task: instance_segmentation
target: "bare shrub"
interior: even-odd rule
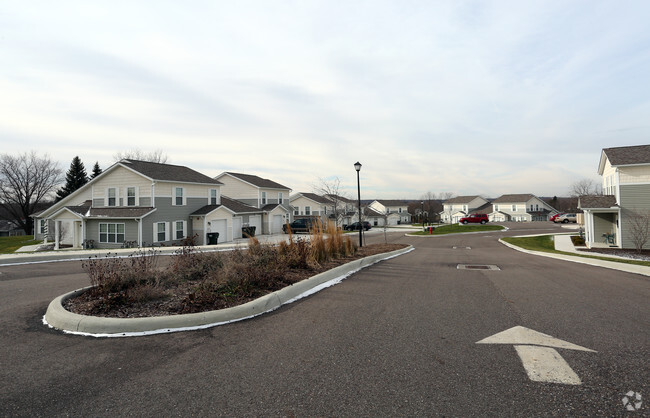
[[[628,219],[629,224],[628,231],[631,239],[635,247],[636,251],[640,253],[650,237],[650,211],[631,210]]]

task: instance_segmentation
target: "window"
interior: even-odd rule
[[[167,223],[165,222],[159,222],[154,224],[154,242],[159,242],[168,241],[167,234],[168,229],[167,227]]]
[[[209,204],[212,205],[217,205],[218,200],[217,195],[217,189],[210,189],[210,193]]]
[[[398,210],[399,213],[402,213],[402,209],[401,206]]]
[[[311,210],[310,206],[305,206],[305,215],[307,216],[311,215]]]
[[[39,234],[46,234],[47,232],[47,220],[45,219],[40,219],[39,222]]]
[[[513,204],[512,207],[512,212],[516,212],[517,210],[517,206]]]
[[[127,206],[136,206],[136,188],[134,187],[128,187],[127,190]]]
[[[178,240],[183,239],[186,237],[185,230],[186,225],[186,221],[175,221],[175,239]]]
[[[99,239],[100,243],[120,243],[124,242],[125,238],[125,223],[99,223]]]
[[[180,206],[184,205],[184,189],[181,187],[175,187],[174,190],[174,205],[176,206]]]
[[[262,191],[261,194],[261,203],[262,205],[266,205],[267,203],[267,196],[265,191]]]
[[[278,194],[278,202],[279,204],[283,204],[283,194],[284,193],[280,192]]]
[[[299,216],[300,214],[300,209],[299,207],[295,207],[294,210],[294,216]]]
[[[115,188],[108,188],[107,191],[107,206],[117,206],[117,189]]]

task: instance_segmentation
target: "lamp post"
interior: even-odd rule
[[[361,162],[356,162],[354,165],[355,169],[357,173],[358,195],[359,225],[359,247],[363,247],[362,240],[362,232],[363,228],[361,216],[361,211],[360,190],[360,186],[359,173],[362,166]]]
[[[421,201],[421,223],[424,231],[424,201]]]

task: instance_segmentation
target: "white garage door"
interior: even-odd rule
[[[227,232],[227,222],[224,218],[219,220],[212,220],[211,223],[211,231],[219,233],[218,242],[219,243],[220,243],[228,241]]]
[[[242,238],[242,218],[240,217],[236,217],[234,218],[233,219],[233,239],[237,239]]]
[[[284,217],[281,215],[275,215],[273,216],[272,227],[272,233],[275,234],[280,233],[282,232],[282,228],[284,221]]]
[[[261,235],[262,233],[262,226],[261,215],[251,215],[249,218],[249,226],[255,226],[256,228],[255,235]]]

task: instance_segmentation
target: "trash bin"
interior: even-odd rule
[[[207,233],[208,246],[209,245],[217,245],[218,241],[219,233],[217,232],[213,232],[211,233]]]
[[[256,226],[244,226],[246,227],[242,227],[242,233],[243,237],[247,238],[248,237],[253,237],[255,236]]]

